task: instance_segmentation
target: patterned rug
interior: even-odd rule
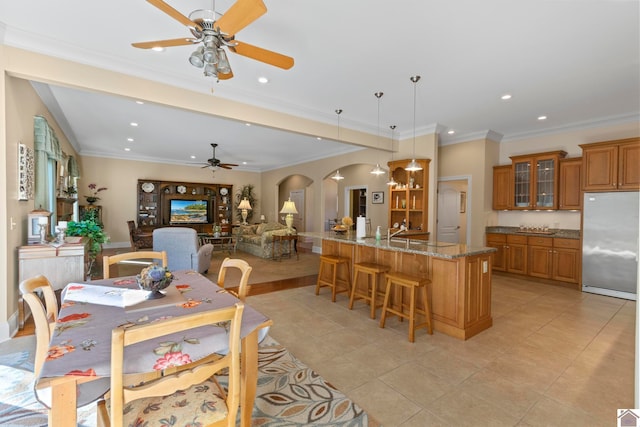
[[[373,420],[356,404],[296,358],[284,347],[268,336],[260,345],[257,395],[253,411],[253,426],[268,427],[279,426],[323,426],[377,427],[381,425]],[[33,336],[11,339],[0,344],[0,426],[47,426],[46,411],[33,397],[33,352],[35,348],[35,340]],[[89,405],[78,410],[78,426],[92,427],[96,425],[95,405]],[[226,378],[222,377],[220,381],[224,383]]]

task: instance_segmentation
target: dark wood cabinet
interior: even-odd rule
[[[583,150],[582,178],[584,191],[627,191],[640,189],[640,138],[631,138],[629,139],[619,140],[579,145]]]
[[[200,232],[211,232],[214,224],[224,225],[231,224],[233,208],[232,194],[233,186],[226,184],[213,184],[152,180],[138,180],[137,202],[138,206],[138,213],[137,217],[138,227],[144,230],[149,231],[159,227],[176,226],[185,226],[193,228]],[[201,202],[206,202],[206,222],[196,223],[179,223],[171,220],[171,200],[179,200]]]

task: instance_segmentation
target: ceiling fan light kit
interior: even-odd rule
[[[211,10],[199,9],[192,12],[187,17],[162,0],[146,0],[151,4],[189,28],[194,38],[184,38],[135,43],[131,45],[136,48],[149,49],[196,44],[202,44],[188,57],[189,63],[198,68],[203,68],[203,72],[206,77],[212,77],[222,80],[232,78],[233,74],[224,47],[237,54],[271,65],[285,69],[290,69],[294,64],[293,58],[235,40],[235,34],[268,11],[262,0],[238,0],[217,20],[214,6]]]

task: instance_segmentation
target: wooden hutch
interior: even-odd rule
[[[393,178],[398,184],[390,188],[389,207],[389,228],[397,228],[404,223],[411,230],[427,232],[428,222],[428,183],[430,159],[415,159],[422,166],[422,170],[412,172],[405,169],[410,160],[397,160],[388,163]]]

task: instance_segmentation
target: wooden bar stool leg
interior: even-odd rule
[[[387,309],[389,301],[391,288],[391,279],[387,277],[386,284],[385,296],[382,308],[380,324],[379,325],[380,328],[384,328],[385,324]]]
[[[409,319],[409,341],[413,343],[415,340],[415,317],[416,301],[416,297],[415,286],[411,286],[410,296]]]
[[[318,295],[319,295],[319,293],[321,285],[321,280],[325,264],[324,262],[320,261],[319,271],[316,285],[315,294]]]
[[[359,272],[359,269],[355,268],[354,269],[354,275],[352,287],[350,295],[349,307],[350,311],[353,308],[356,290],[357,284],[357,280]]]
[[[337,281],[336,283],[337,277],[337,272],[338,266],[339,265],[335,264],[333,266],[333,278],[332,283],[333,281],[332,290],[332,302],[334,302],[336,301]]]
[[[377,281],[378,277],[378,273],[373,273],[368,275],[367,280],[368,292],[371,292],[369,297],[370,305],[370,318],[375,320],[376,301]]]
[[[425,313],[426,321],[428,329],[428,333],[431,335],[433,334],[431,317],[430,300],[428,299],[428,295],[427,286],[425,285],[422,290],[424,303],[425,307]]]

